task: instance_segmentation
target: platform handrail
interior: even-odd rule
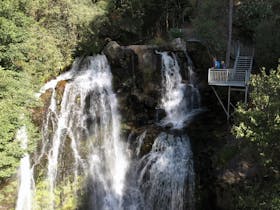
[[[221,81],[225,82],[230,81],[233,79],[234,71],[234,69],[221,69],[209,68],[208,73],[208,82],[210,83],[216,81]]]

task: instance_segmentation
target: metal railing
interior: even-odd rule
[[[234,73],[235,73],[234,69],[218,69],[210,68],[208,72],[208,83],[219,82],[224,82],[231,81],[234,77]]]

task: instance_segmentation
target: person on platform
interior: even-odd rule
[[[221,67],[222,69],[226,69],[226,66],[224,61],[221,61]]]
[[[220,69],[221,67],[221,62],[217,60],[217,59],[214,55],[213,60],[213,65],[214,69]]]

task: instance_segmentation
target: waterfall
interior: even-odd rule
[[[189,140],[187,136],[176,136],[164,133],[161,133],[155,140],[151,152],[144,156],[140,161],[138,167],[140,168],[138,182],[141,192],[142,190],[145,203],[145,209],[157,209],[176,210],[191,209],[193,203],[194,185],[194,176],[192,154]]]
[[[50,103],[43,126],[43,143],[40,151],[37,155],[35,164],[35,168],[43,158],[47,155],[47,165],[46,180],[48,184],[49,198],[49,209],[56,209],[55,198],[55,193],[56,187],[63,181],[66,171],[72,178],[72,182],[76,188],[82,183],[79,183],[80,177],[84,177],[84,186],[89,192],[89,202],[87,208],[102,209],[120,209],[121,201],[124,186],[125,176],[128,165],[128,160],[126,156],[124,146],[120,136],[120,118],[117,108],[118,104],[117,99],[112,90],[112,77],[109,65],[105,55],[98,55],[94,57],[88,57],[75,61],[71,70],[46,84],[40,91],[40,95],[51,89],[51,98]],[[56,93],[56,89],[58,82],[67,80],[62,97]]]
[[[33,186],[32,179],[33,175],[32,170],[30,166],[30,158],[28,153],[25,153],[20,162],[19,175],[19,187],[17,201],[16,206],[16,210],[31,210],[32,206],[32,191]],[[21,142],[21,146],[23,150],[27,149],[28,142],[28,138],[26,129],[25,125],[18,130],[16,137],[17,140]]]
[[[22,159],[20,171],[21,182],[18,200],[16,209],[60,209],[63,204],[58,201],[62,195],[57,193],[65,184],[70,183],[71,194],[76,200],[76,209],[125,210],[146,210],[163,209],[174,210],[193,209],[194,197],[194,175],[192,155],[190,141],[187,135],[174,134],[173,129],[181,130],[199,107],[198,91],[194,83],[190,81],[189,84],[182,83],[182,79],[179,66],[175,54],[161,53],[162,61],[162,92],[160,104],[166,113],[166,117],[161,121],[161,126],[171,125],[171,129],[159,134],[155,139],[150,152],[141,157],[144,152],[141,148],[145,146],[144,141],[147,135],[147,130],[137,137],[134,143],[133,155],[129,153],[130,147],[122,141],[120,130],[121,120],[118,110],[118,101],[112,89],[112,76],[108,62],[104,54],[75,60],[71,70],[46,83],[37,95],[47,94],[50,98],[43,123],[42,132],[42,143],[33,156],[33,164],[31,168],[28,154]],[[23,148],[26,148],[27,142],[26,134],[20,130],[18,134],[18,139],[22,139]],[[44,203],[40,203],[37,193],[43,188],[47,199],[42,198]]]
[[[195,177],[194,173],[192,152],[189,138],[185,135],[176,135],[171,132],[169,134],[164,132],[160,133],[154,142],[151,151],[140,159],[136,165],[137,170],[140,175],[137,176],[137,185],[141,194],[143,203],[144,209],[169,209],[173,210],[194,209],[194,199]],[[178,130],[182,129],[191,118],[195,114],[199,108],[200,101],[198,89],[195,86],[191,62],[189,62],[188,73],[189,71],[189,85],[182,83],[182,78],[180,72],[180,68],[174,53],[161,52],[162,64],[161,75],[162,73],[162,82],[161,107],[166,111],[166,117],[162,119],[160,125],[165,126],[170,124],[172,128]]]
[[[139,157],[141,150],[142,144],[143,146],[143,141],[146,136],[147,131],[145,130],[137,139],[136,155],[138,157]]]
[[[138,160],[138,156],[132,162],[127,177],[127,184],[126,191],[124,195],[123,203],[124,209],[131,210],[152,210],[156,209],[167,210],[175,210],[194,209],[194,201],[195,175],[193,165],[193,156],[189,139],[187,135],[182,135],[174,134],[173,129],[180,130],[184,127],[186,122],[191,118],[199,107],[199,93],[193,82],[189,81],[188,85],[182,83],[182,78],[180,72],[180,68],[174,54],[170,55],[166,52],[159,53],[162,58],[162,85],[161,106],[165,111],[167,116],[162,120],[160,125],[164,126],[170,124],[172,125],[172,130],[165,129],[167,132],[161,132],[154,141],[151,151]],[[139,154],[140,149],[146,135],[146,131],[136,138],[136,153]]]
[[[190,65],[188,69],[189,73],[189,85],[182,83],[182,78],[180,72],[180,68],[178,62],[174,53],[169,54],[168,52],[162,52],[158,54],[160,54],[162,58],[162,67],[161,71],[162,77],[162,92],[161,107],[165,110],[166,114],[165,118],[161,120],[161,125],[167,125],[171,124],[173,128],[179,129],[185,126],[185,123],[195,115],[198,111],[200,100],[198,89],[194,87],[194,85],[192,81],[193,75],[192,67]]]
[[[194,200],[195,178],[193,166],[193,158],[189,138],[185,135],[174,135],[163,132],[158,135],[153,144],[151,151],[139,159],[138,157],[131,161],[130,169],[127,175],[127,181],[125,191],[123,198],[123,209],[128,210],[154,210],[158,209],[165,210],[175,210],[194,209]],[[146,137],[142,134],[137,139],[141,139]],[[138,146],[136,150],[140,150]]]
[[[194,114],[203,110],[200,109],[201,99],[200,94],[198,89],[197,86],[197,82],[198,80],[196,75],[193,69],[194,69],[194,66],[192,61],[190,57],[186,51],[185,54],[185,55],[187,59],[188,63],[188,71],[189,85],[191,88],[191,95],[192,107],[195,111],[194,110]]]

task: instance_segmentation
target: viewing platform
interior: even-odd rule
[[[238,51],[238,54],[235,60],[234,67],[232,68],[224,69],[220,69],[210,68],[208,71],[208,84],[210,85],[214,92],[218,100],[227,116],[228,121],[231,115],[230,111],[231,107],[235,109],[234,105],[231,102],[231,92],[234,91],[244,91],[245,94],[244,103],[247,104],[248,91],[248,87],[253,61],[253,56],[240,56]],[[225,106],[220,97],[214,86],[219,86],[228,87],[228,96],[227,105]]]
[[[225,86],[242,87],[246,87],[248,84],[250,77],[253,59],[253,57],[251,56],[238,56],[235,62],[234,68],[228,69],[218,69],[210,68],[208,71],[208,83],[209,85],[220,86]]]

